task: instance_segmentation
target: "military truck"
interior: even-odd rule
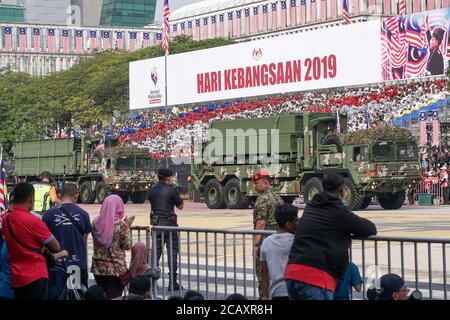
[[[130,145],[119,145],[117,139],[106,138],[103,142],[100,137],[83,137],[52,140],[39,140],[19,141],[14,145],[15,161],[15,174],[19,180],[31,181],[38,180],[39,174],[43,171],[49,171],[58,182],[74,182],[80,187],[80,203],[91,204],[95,202],[102,203],[106,196],[113,193],[121,196],[125,204],[130,198],[133,203],[143,203],[146,199],[146,191],[155,181],[156,176],[150,165],[151,160],[148,156],[148,151],[136,148]]]
[[[405,189],[420,178],[418,152],[418,147],[409,130],[395,128],[385,125],[375,129],[361,130],[351,133],[336,133],[337,118],[335,113],[292,113],[268,118],[233,120],[221,120],[213,122],[209,130],[215,129],[216,135],[212,141],[204,144],[200,158],[193,159],[192,172],[192,182],[195,189],[209,208],[226,208],[233,209],[246,208],[258,197],[250,177],[257,171],[263,169],[268,170],[274,178],[273,189],[288,203],[292,203],[295,198],[302,194],[306,203],[317,193],[323,190],[321,180],[327,173],[336,173],[344,176],[344,203],[353,210],[368,208],[372,197],[376,196],[383,209],[399,209],[403,204],[405,197]],[[271,157],[278,153],[278,160],[271,164],[264,163],[261,154],[266,154]],[[346,132],[347,120],[346,116],[340,116],[340,127]],[[272,150],[271,144],[263,142],[278,141],[278,150]],[[278,133],[274,135],[272,129],[277,129]],[[237,153],[238,147],[243,152]]]

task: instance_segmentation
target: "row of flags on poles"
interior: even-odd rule
[[[433,111],[432,114],[432,138],[431,145],[434,146],[439,146],[440,129],[439,116],[438,111]],[[427,112],[421,112],[420,114],[419,129],[419,144],[422,145],[427,145]]]
[[[134,51],[140,48],[145,48],[150,46],[151,42],[151,37],[156,35],[149,32],[125,31],[79,30],[48,28],[37,28],[17,27],[17,33],[18,41],[14,39],[12,27],[4,27],[3,34],[3,40],[0,33],[0,44],[4,42],[3,51],[13,51],[13,44],[17,44],[17,50],[21,52],[26,52],[30,51],[37,52],[47,52],[54,53],[58,52],[65,53],[70,53],[71,49],[70,44],[74,42],[74,51],[79,54],[83,53],[87,50],[91,52],[97,49],[107,50],[116,48],[124,50]],[[31,32],[31,43],[29,43],[28,32]],[[126,48],[126,40],[128,40],[128,48]],[[56,43],[59,36],[59,44]],[[139,37],[140,43],[137,42]]]

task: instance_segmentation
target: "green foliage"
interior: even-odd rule
[[[70,130],[76,125],[86,127],[94,124],[96,119],[102,119],[108,123],[115,109],[123,114],[128,112],[129,104],[129,62],[163,56],[163,51],[160,45],[132,52],[112,50],[97,53],[91,58],[83,58],[70,69],[43,77],[34,77],[24,73],[11,72],[10,68],[0,68],[0,143],[9,151],[14,141],[20,139],[51,137],[54,131],[63,128]],[[188,36],[181,35],[174,38],[171,42],[170,54],[180,53],[232,44],[232,40],[216,39],[201,41],[194,41]]]
[[[339,135],[340,139],[342,145],[370,144],[378,140],[389,140],[393,139],[407,141],[412,141],[413,137],[411,131],[405,128],[397,128],[386,125],[384,125],[377,128],[373,128],[365,130],[359,130],[354,132],[344,133]]]

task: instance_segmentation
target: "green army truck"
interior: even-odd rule
[[[211,140],[203,146],[199,157],[193,159],[191,181],[195,189],[209,208],[227,208],[232,209],[247,208],[258,197],[250,177],[258,170],[268,170],[274,179],[273,189],[281,196],[286,203],[292,203],[297,196],[302,195],[306,204],[315,194],[323,190],[321,180],[326,174],[335,173],[342,175],[345,181],[344,194],[344,203],[353,210],[368,208],[372,197],[376,196],[383,209],[400,209],[405,199],[405,189],[420,178],[418,152],[418,147],[409,130],[383,126],[377,128],[347,133],[336,133],[336,114],[324,113],[292,113],[268,118],[214,121],[210,128]],[[346,132],[347,120],[346,116],[340,116],[340,127]],[[268,156],[273,158],[277,152],[278,158],[270,164],[263,162]],[[270,141],[279,143],[275,151]]]
[[[41,171],[49,171],[58,182],[74,182],[80,187],[80,203],[91,204],[95,202],[102,203],[106,196],[113,193],[121,196],[125,204],[130,198],[133,203],[143,203],[146,199],[146,191],[155,181],[156,177],[151,167],[147,151],[130,146],[119,145],[117,140],[108,138],[103,143],[99,137],[83,137],[52,140],[39,140],[19,141],[14,145],[15,163],[15,175],[19,180],[32,181],[38,180]]]

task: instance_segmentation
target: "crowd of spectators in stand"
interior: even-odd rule
[[[345,90],[335,90],[323,92],[314,92],[251,100],[239,100],[215,105],[174,107],[166,112],[163,108],[157,109],[147,112],[121,123],[102,129],[99,133],[116,137],[122,142],[126,141],[142,148],[147,148],[153,157],[159,157],[164,156],[167,142],[170,156],[189,156],[192,151],[193,141],[203,140],[211,121],[219,119],[244,119],[269,117],[283,113],[296,112],[334,112],[339,111],[340,115],[348,115],[348,131],[354,131],[371,127],[375,127],[382,122],[392,123],[395,115],[403,111],[433,99],[443,99],[447,93],[447,84],[445,80],[436,80],[386,86],[378,86]]]

